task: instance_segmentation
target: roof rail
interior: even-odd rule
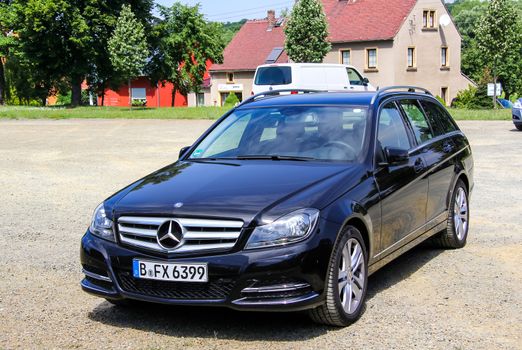
[[[254,102],[259,98],[261,97],[265,97],[279,95],[282,93],[301,93],[305,94],[310,93],[315,93],[326,92],[322,90],[302,89],[281,89],[279,90],[272,90],[259,93],[253,96],[252,96],[241,103],[236,107],[238,107]]]
[[[418,92],[417,90],[424,93],[432,96],[432,93],[428,90],[424,88],[413,86],[388,86],[390,87],[385,87],[378,90],[376,96],[376,97],[382,94],[391,90],[407,90],[407,92]]]

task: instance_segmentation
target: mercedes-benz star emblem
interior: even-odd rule
[[[177,221],[173,220],[169,220],[160,225],[157,232],[157,240],[159,245],[165,249],[172,249],[177,247],[181,242],[183,238],[183,231],[181,225]]]

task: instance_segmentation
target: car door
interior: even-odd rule
[[[381,197],[381,232],[379,253],[376,258],[384,257],[415,237],[415,233],[424,226],[426,218],[426,207],[428,187],[428,181],[424,173],[424,162],[421,152],[415,149],[415,141],[406,121],[400,110],[397,102],[391,101],[382,105],[378,112],[378,125],[375,155],[376,162],[374,175]],[[404,150],[408,156],[403,162],[391,163],[386,153],[387,149]]]
[[[447,203],[448,193],[453,182],[455,163],[456,159],[453,156],[456,150],[456,145],[453,139],[456,135],[457,128],[445,110],[439,105],[433,101],[425,100],[420,100],[421,105],[434,134],[434,139],[423,147],[429,178],[428,202],[427,207],[427,220],[434,226],[445,219],[444,213],[447,209]]]

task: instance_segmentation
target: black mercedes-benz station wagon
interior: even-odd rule
[[[337,326],[349,325],[361,315],[366,296],[368,276],[396,257],[428,238],[443,248],[460,248],[465,246],[469,227],[469,198],[473,185],[473,160],[469,143],[444,107],[426,90],[412,87],[391,87],[375,92],[348,93],[301,91],[297,93],[269,92],[252,97],[223,116],[191,146],[181,149],[179,161],[141,179],[108,198],[96,208],[92,222],[81,242],[81,262],[85,276],[81,283],[83,290],[122,305],[132,300],[181,305],[225,306],[239,310],[280,311],[307,310],[314,321]]]

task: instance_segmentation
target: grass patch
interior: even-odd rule
[[[510,109],[484,110],[476,110],[460,109],[456,109],[450,108],[449,111],[455,120],[511,120],[512,118]]]
[[[198,119],[215,120],[227,112],[229,108],[221,107],[199,107],[177,108],[134,108],[132,111],[127,108],[113,107],[79,107],[74,109],[61,107],[36,107],[14,106],[8,106],[4,107],[0,107],[0,119],[100,119]],[[511,113],[510,109],[488,110],[448,109],[456,120],[511,120]]]
[[[9,119],[200,119],[215,120],[227,112],[229,108],[219,107],[200,107],[178,108],[134,108],[130,111],[129,108],[109,107],[80,107],[76,108],[52,107],[36,107],[14,106],[9,106],[5,107],[0,107],[0,118]]]

